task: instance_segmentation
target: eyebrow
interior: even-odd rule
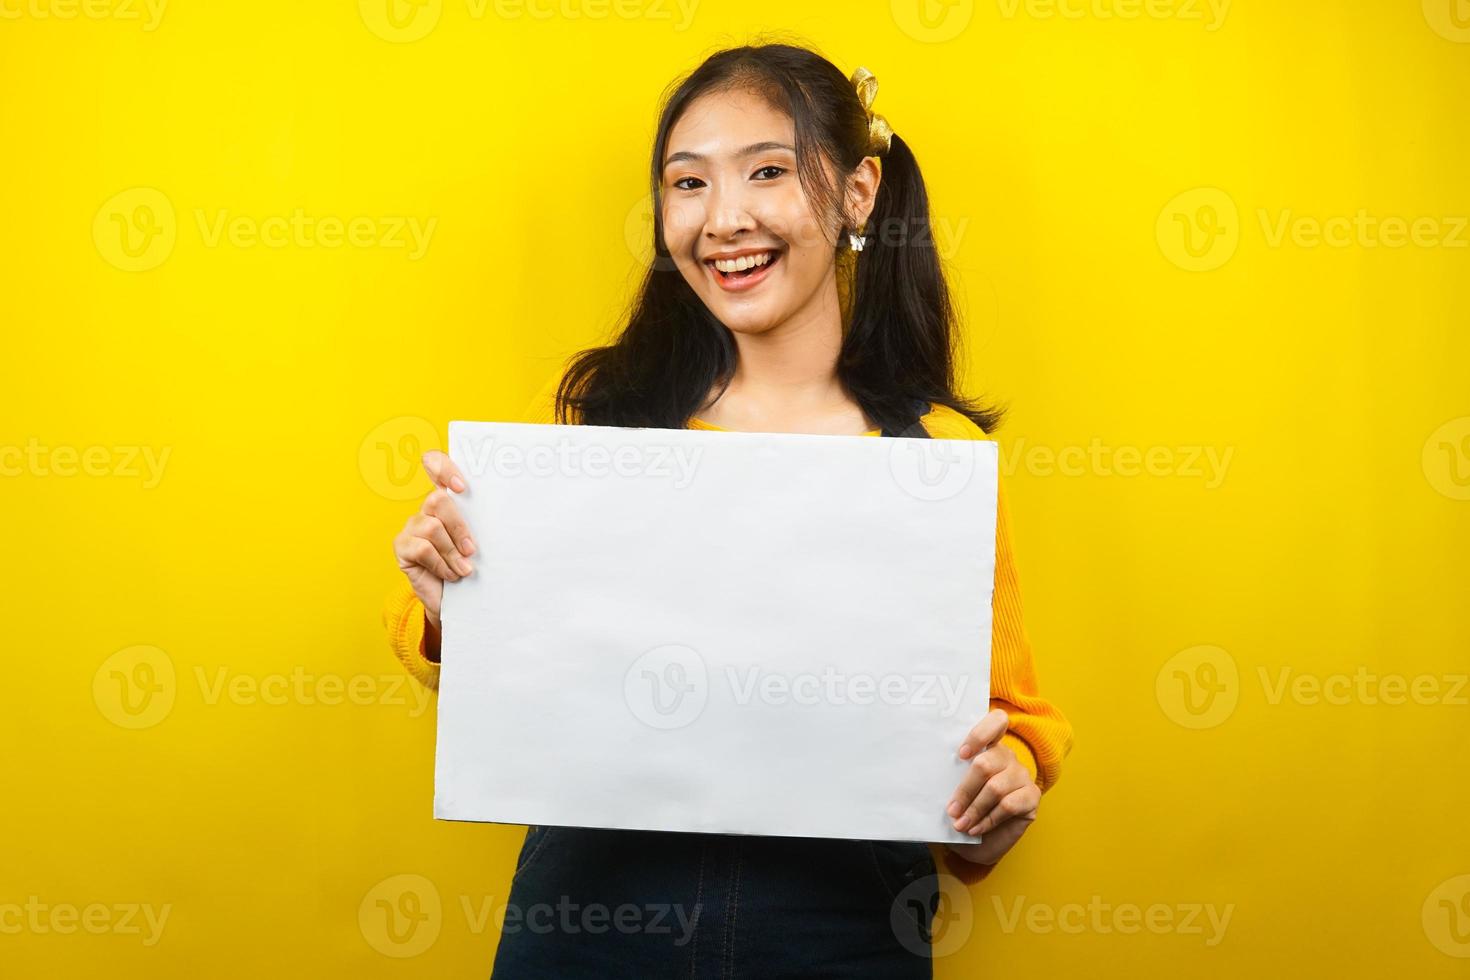
[[[777,141],[765,141],[751,144],[742,148],[734,153],[735,158],[742,158],[775,150],[784,150],[794,153],[794,146]],[[709,158],[705,155],[689,151],[680,151],[670,155],[665,161],[664,169],[677,162],[687,160],[697,162],[704,162]]]

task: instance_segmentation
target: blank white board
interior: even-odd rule
[[[445,585],[433,814],[447,820],[762,835],[972,843],[943,812],[968,765],[955,750],[988,707],[998,467],[995,442],[456,421],[449,426],[449,455],[465,475],[468,491],[454,496],[477,544],[474,575]]]

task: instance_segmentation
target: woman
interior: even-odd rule
[[[955,316],[930,235],[927,192],[911,150],[870,107],[877,81],[862,68],[849,79],[822,57],[801,47],[769,43],[720,51],[682,81],[662,108],[652,160],[655,256],[617,341],[576,355],[529,412],[532,421],[654,427],[985,440],[1001,416],[954,391]],[[982,840],[941,850],[926,844],[536,827],[529,831],[514,876],[494,976],[779,976],[814,973],[887,978],[931,976],[928,937],[938,886],[934,854],[964,883],[979,880],[1034,822],[1041,793],[1055,782],[1073,736],[1065,716],[1037,695],[1002,495],[997,535],[990,708],[956,751],[972,762],[947,809],[956,829]],[[394,542],[405,581],[391,597],[384,618],[396,654],[422,682],[437,687],[439,607],[443,583],[471,573],[475,545],[450,496],[465,489],[463,477],[444,454],[433,452],[423,461],[436,487]],[[602,930],[578,915],[601,907]]]

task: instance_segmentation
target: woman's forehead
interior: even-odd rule
[[[724,155],[756,143],[794,144],[794,126],[790,117],[758,95],[743,91],[709,93],[693,101],[680,116],[670,131],[666,153],[693,152],[704,156]]]

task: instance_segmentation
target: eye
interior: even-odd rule
[[[673,182],[672,186],[681,190],[692,190],[696,188],[683,186],[686,181],[699,181],[699,178],[690,176],[692,177],[685,177]]]
[[[786,168],[775,165],[768,165],[759,169],[756,173],[758,175],[770,171],[776,171],[776,177],[787,172]],[[775,176],[766,179],[771,180],[775,179]]]

